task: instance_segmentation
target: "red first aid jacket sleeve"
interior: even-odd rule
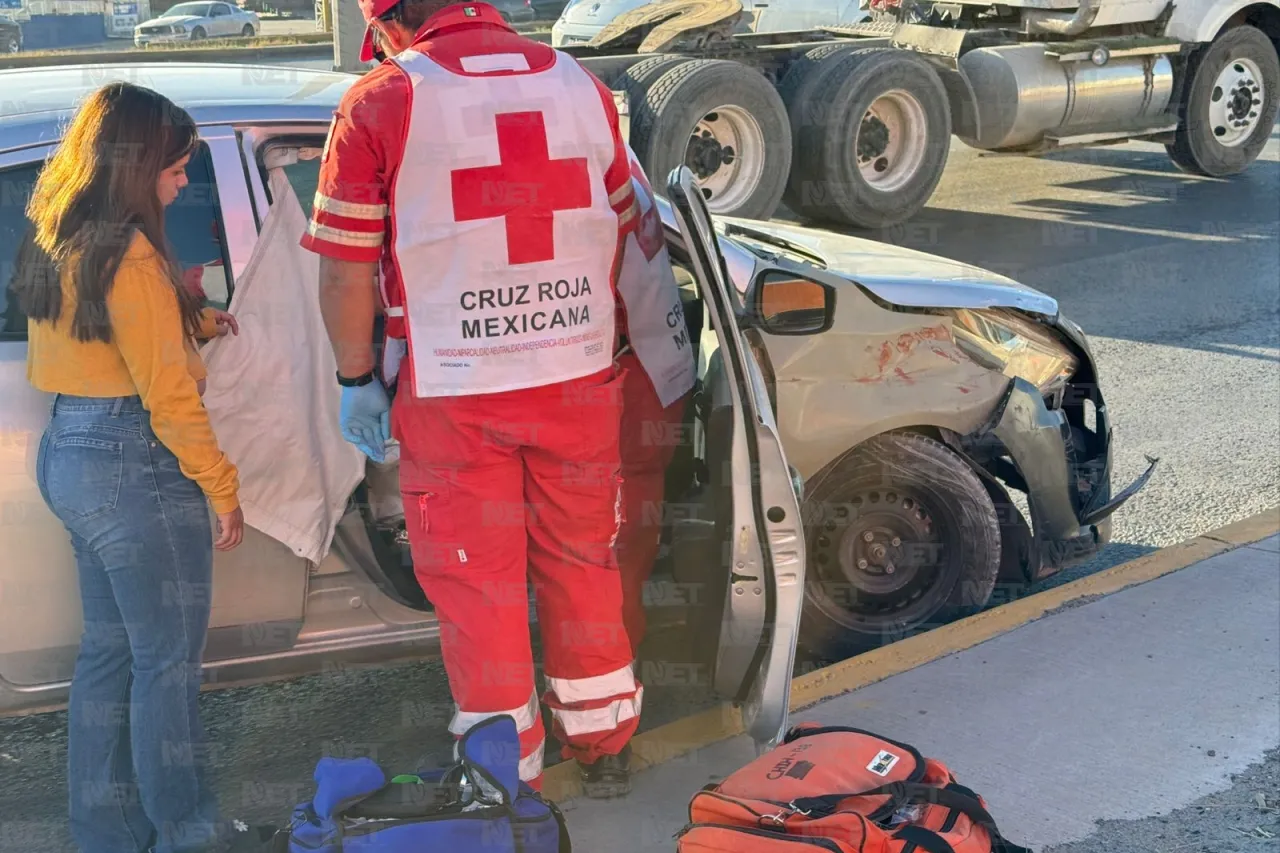
[[[378,262],[388,238],[389,189],[402,157],[410,94],[409,83],[394,64],[388,63],[368,73],[348,90],[337,109],[326,141],[310,225],[300,244],[304,248],[330,258],[361,262]]]
[[[639,212],[632,183],[629,157],[621,131],[620,120],[611,90],[601,81],[592,74],[603,102],[605,111],[612,133],[614,145],[614,155],[612,163],[605,175],[605,183],[611,207],[619,217],[619,240],[625,239],[625,235],[635,227]]]

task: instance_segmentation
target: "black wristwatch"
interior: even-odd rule
[[[338,373],[337,378],[338,384],[343,387],[360,387],[369,384],[375,380],[375,373],[371,370],[359,376],[352,378],[345,377]]]

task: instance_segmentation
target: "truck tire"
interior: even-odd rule
[[[809,50],[790,63],[778,86],[778,90],[787,108],[792,127],[793,143],[796,138],[798,120],[804,119],[792,106],[801,102],[816,103],[808,97],[813,81],[818,78],[817,71],[824,70],[839,59],[827,60],[833,56],[843,57],[857,50],[857,43],[838,43],[824,45]]]
[[[629,102],[638,104],[642,102],[649,87],[668,70],[684,62],[689,61],[689,57],[663,54],[647,58],[627,67],[617,74],[611,82],[611,87],[616,90],[620,89],[627,93]]]
[[[811,68],[796,69],[803,77],[787,87],[795,151],[783,201],[800,217],[870,229],[897,224],[917,213],[928,201],[943,173],[949,152],[952,119],[944,85],[926,61],[906,51],[889,48],[862,48],[847,53],[835,52],[818,59]]]
[[[1213,177],[1224,177],[1242,172],[1257,158],[1271,135],[1280,102],[1280,62],[1275,47],[1267,36],[1253,26],[1243,25],[1222,32],[1209,47],[1191,59],[1187,71],[1190,76],[1183,104],[1183,119],[1172,143],[1165,147],[1176,166],[1187,173]]]
[[[630,116],[628,142],[635,151],[634,138],[634,128],[637,115],[646,108],[646,98],[649,88],[665,73],[680,64],[689,61],[688,57],[677,55],[656,55],[640,61],[615,74],[610,83],[610,89],[625,91]],[[646,173],[656,192],[665,194],[665,182],[652,175]]]
[[[791,62],[787,67],[778,85],[778,92],[786,107],[792,132],[793,148],[792,173],[802,168],[794,154],[794,146],[798,145],[803,126],[819,117],[812,114],[826,103],[825,99],[811,97],[815,83],[821,79],[829,68],[851,53],[859,49],[856,43],[838,43],[824,45],[809,50]],[[792,214],[797,213],[791,206],[796,197],[789,186],[784,191],[783,202]]]
[[[783,101],[768,80],[755,69],[728,60],[689,60],[673,64],[647,87],[642,101],[632,107],[630,143],[651,182],[664,190],[669,173],[683,164],[689,166],[712,214],[769,220],[780,202],[791,160],[791,131]]]
[[[802,645],[823,660],[839,660],[981,610],[991,600],[1002,558],[999,518],[989,492],[968,464],[942,443],[924,434],[891,431],[871,439],[850,452],[825,474],[812,478],[803,511],[808,562],[805,579],[805,598],[800,630]]]

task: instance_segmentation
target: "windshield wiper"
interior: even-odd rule
[[[770,245],[776,246],[813,263],[823,269],[827,268],[826,259],[814,251],[787,239],[765,231],[736,223],[724,222],[726,236],[737,234]]]

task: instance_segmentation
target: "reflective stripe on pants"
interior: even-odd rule
[[[401,445],[401,482],[415,572],[440,621],[442,655],[458,712],[455,723],[526,708],[534,689],[526,585],[533,580],[548,679],[563,685],[607,684],[608,694],[587,687],[588,698],[564,701],[553,687],[547,697],[566,756],[588,761],[620,751],[638,725],[639,695],[630,667],[632,655],[622,613],[622,587],[612,548],[620,525],[619,440],[622,379],[612,369],[583,379],[521,391],[465,397],[414,399],[403,382],[393,408],[393,433]],[[541,720],[534,713],[535,723],[521,733],[522,757],[531,764],[543,737]],[[555,713],[593,712],[591,717],[554,717]],[[587,695],[578,688],[565,687],[573,695]]]

